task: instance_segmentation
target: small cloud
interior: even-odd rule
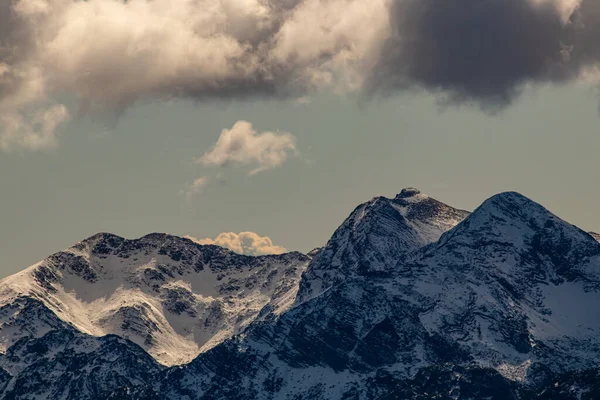
[[[296,139],[292,134],[285,132],[257,132],[248,121],[238,121],[229,129],[223,129],[215,147],[195,161],[205,166],[223,166],[231,164],[256,166],[248,173],[253,175],[266,170],[281,166],[290,156],[298,153],[296,146]]]
[[[4,112],[0,113],[0,126],[2,129],[0,135],[0,149],[4,151],[9,151],[15,149],[22,149],[32,151],[40,151],[47,150],[57,147],[57,142],[56,131],[59,126],[70,118],[67,108],[63,105],[56,105],[39,111],[29,118],[25,117],[22,113],[16,112]]]
[[[205,245],[215,245],[227,248],[237,253],[247,255],[257,256],[261,255],[278,254],[286,253],[288,251],[283,247],[274,245],[270,237],[263,237],[253,232],[243,232],[239,233],[229,232],[223,232],[214,239],[209,238],[199,239],[189,236],[184,236],[187,238],[197,243]]]
[[[202,176],[197,179],[191,184],[186,187],[186,188],[181,190],[180,193],[186,196],[190,200],[193,195],[201,193],[206,187],[210,183],[210,179],[206,176]]]

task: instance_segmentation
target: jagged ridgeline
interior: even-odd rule
[[[491,197],[472,213],[450,207],[410,187],[394,198],[377,197],[357,207],[323,247],[310,252],[257,257],[243,256],[216,246],[199,245],[187,239],[156,233],[131,241],[111,234],[97,234],[0,282],[0,399],[227,399],[237,400],[514,399],[600,399],[600,245],[597,238],[560,219],[537,203],[517,193],[504,193]]]

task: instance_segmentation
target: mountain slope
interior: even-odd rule
[[[184,239],[152,235],[134,242],[107,235],[90,239],[30,269],[21,277],[2,282],[15,301],[0,309],[0,333],[14,336],[19,325],[42,338],[22,338],[0,358],[0,385],[8,381],[6,393],[18,382],[24,382],[14,399],[26,399],[29,381],[41,398],[71,399],[70,392],[60,391],[47,376],[60,376],[60,387],[87,388],[80,396],[88,396],[92,375],[73,374],[69,368],[93,365],[102,395],[112,399],[294,400],[451,399],[594,399],[599,392],[600,334],[600,244],[589,234],[564,221],[530,199],[512,191],[491,197],[471,214],[451,208],[412,189],[406,189],[394,199],[377,198],[358,207],[338,229],[328,244],[310,257],[294,254],[264,258],[243,257],[213,246],[190,247]],[[110,378],[113,354],[131,354],[131,350],[100,351],[106,338],[91,338],[75,331],[102,319],[81,319],[76,307],[93,307],[130,324],[118,331],[124,336],[150,329],[151,338],[168,337],[160,324],[155,331],[149,323],[164,316],[172,328],[185,322],[173,323],[170,309],[181,310],[183,321],[188,321],[189,305],[185,296],[168,297],[172,285],[185,286],[198,300],[195,283],[202,284],[203,293],[214,293],[214,300],[232,303],[233,314],[218,313],[223,340],[206,348],[188,364],[164,368],[140,357],[132,370],[115,367],[121,379]],[[151,307],[147,312],[105,306],[106,301],[122,291],[138,305]],[[255,306],[249,317],[231,329],[231,323],[245,317],[240,307]],[[89,356],[82,357],[79,343],[92,340]],[[212,314],[203,309],[190,319],[204,321]],[[55,332],[74,332],[62,342]],[[208,280],[220,273],[222,286]],[[118,287],[107,295],[105,287]]]
[[[158,364],[142,349],[131,342],[113,335],[98,338],[79,333],[72,329],[62,329],[49,332],[40,338],[24,338],[15,343],[0,360],[0,364],[8,376],[4,385],[4,392],[0,391],[2,399],[27,399],[36,398],[78,400],[93,400],[106,398],[120,388],[146,384],[164,368]]]
[[[456,341],[471,354],[485,363],[510,374],[514,371],[526,373],[528,364],[539,362],[557,372],[568,369],[594,366],[600,354],[600,316],[590,306],[600,300],[600,245],[586,233],[560,219],[538,204],[516,193],[503,193],[488,200],[459,225],[442,236],[438,242],[428,247],[414,260],[406,277],[418,292],[432,299],[435,306],[420,318],[429,331],[438,332]]]
[[[0,281],[0,342],[5,348],[25,336],[41,337],[50,330],[65,326],[71,326],[84,333],[97,336],[116,334],[140,345],[161,362],[168,365],[184,363],[239,331],[255,318],[260,310],[268,304],[276,312],[280,312],[291,304],[296,294],[298,281],[310,258],[299,253],[257,257],[242,256],[216,246],[203,246],[186,239],[162,234],[152,234],[136,240],[128,240],[109,234],[99,234],[83,241],[64,251],[55,254],[24,271]]]
[[[516,193],[503,193],[490,199],[440,239],[416,252],[407,253],[385,274],[346,273],[348,265],[342,265],[343,272],[334,271],[330,276],[343,276],[324,291],[280,315],[252,323],[243,334],[225,342],[180,369],[166,371],[157,390],[161,398],[246,399],[308,399],[439,398],[483,398],[506,399],[536,396],[560,377],[578,370],[594,367],[600,360],[600,317],[595,306],[599,300],[600,245],[586,233],[560,219],[536,203]],[[311,265],[303,279],[310,276]]]
[[[413,188],[405,188],[394,198],[377,197],[357,207],[336,231],[325,247],[320,250],[314,257],[302,280],[297,302],[306,301],[347,278],[356,275],[380,275],[390,273],[403,257],[427,244],[437,241],[441,235],[464,219],[470,213],[449,206],[434,199]]]

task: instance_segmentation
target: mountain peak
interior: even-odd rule
[[[283,399],[466,398],[539,399],[549,393],[552,398],[600,398],[597,389],[600,354],[600,319],[594,306],[600,302],[600,246],[591,235],[560,219],[541,205],[516,192],[504,192],[487,199],[473,214],[451,207],[412,188],[404,188],[395,198],[377,197],[356,207],[325,246],[305,255],[298,253],[253,257],[159,232],[135,240],[101,232],[0,282],[0,398],[23,399],[33,397],[66,400],[99,398],[126,399],[232,398]],[[579,378],[595,392],[580,390]]]
[[[202,245],[185,238],[161,233],[152,233],[137,239],[127,239],[108,233],[98,233],[65,250],[53,254],[19,274],[0,281],[0,351],[25,336],[40,337],[50,330],[63,323],[74,327],[82,332],[96,336],[116,334],[129,339],[142,347],[160,362],[169,365],[187,362],[202,351],[206,351],[236,333],[256,318],[260,310],[268,305],[272,313],[283,312],[294,299],[300,278],[311,257],[295,252],[278,255],[252,256],[241,255],[216,245]],[[20,298],[39,300],[47,314],[42,315],[38,308],[15,300]],[[36,324],[28,324],[29,315],[35,315]],[[11,329],[12,320],[20,324],[18,329]],[[54,319],[45,315],[57,315]]]
[[[537,205],[539,206],[539,204],[522,194],[518,192],[514,191],[505,191],[507,192],[502,192],[492,196],[481,204],[484,206],[487,204],[510,203],[528,204]]]
[[[88,244],[91,243],[95,243],[105,241],[123,241],[126,239],[122,237],[108,232],[99,232],[81,241],[80,243],[84,243]]]
[[[474,256],[470,249],[477,248],[478,254],[502,254],[502,263],[490,257],[485,261],[490,265],[508,265],[506,260],[513,259],[514,270],[504,269],[503,272],[511,279],[518,280],[524,276],[524,271],[541,279],[561,279],[574,280],[589,275],[585,270],[590,258],[600,255],[600,246],[592,236],[573,225],[563,220],[538,203],[517,192],[505,192],[490,197],[468,217],[454,228],[443,235],[435,247],[439,249],[444,248],[454,265],[471,265]],[[433,252],[438,251],[432,247]]]
[[[422,200],[427,198],[430,197],[423,193],[419,190],[413,187],[409,187],[402,189],[400,193],[395,197],[395,199],[414,200]]]
[[[469,219],[472,223],[477,220],[489,223],[490,219],[496,221],[499,219],[506,222],[509,221],[513,224],[519,221],[528,225],[533,224],[543,226],[547,220],[561,220],[540,204],[517,192],[510,191],[497,194],[484,201],[472,214]]]
[[[297,302],[302,302],[317,295],[332,286],[354,275],[367,276],[383,276],[392,272],[399,261],[408,254],[430,243],[437,241],[441,235],[464,219],[470,213],[449,206],[430,197],[413,188],[405,188],[393,199],[380,196],[358,206],[335,232],[325,247],[314,256],[301,282]]]

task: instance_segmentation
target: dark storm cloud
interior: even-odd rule
[[[596,66],[600,60],[600,6],[598,0],[586,0],[570,15],[561,15],[560,2],[533,2],[529,0],[395,0],[390,10],[392,33],[385,43],[382,55],[368,82],[368,90],[388,93],[402,90],[418,88],[438,93],[448,102],[476,102],[485,108],[506,106],[519,93],[523,85],[529,83],[564,82],[580,77],[585,68]]]

